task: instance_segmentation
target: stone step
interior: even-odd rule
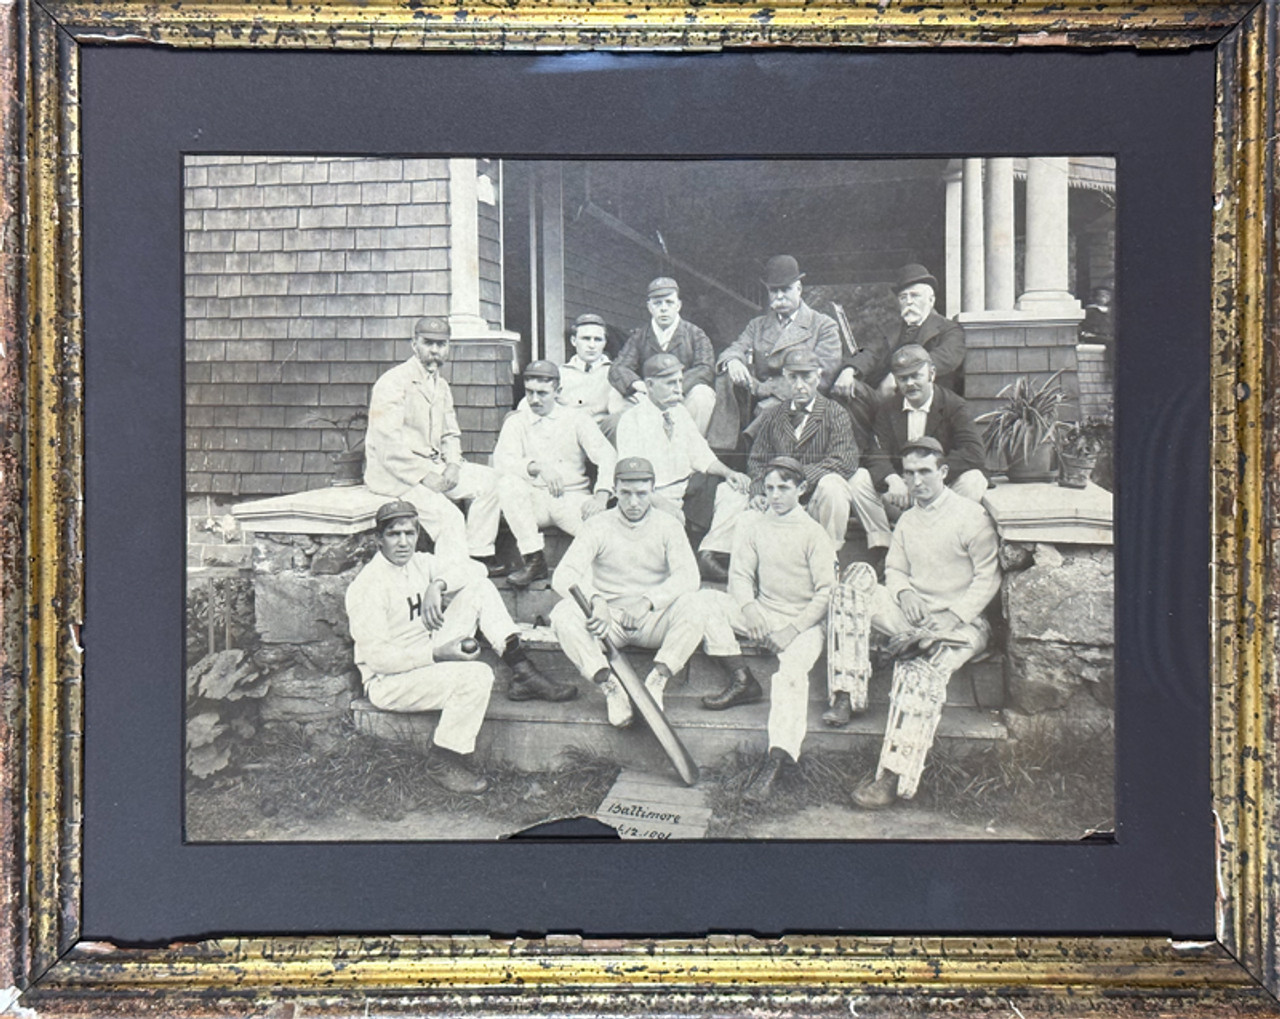
[[[575,701],[556,703],[538,701],[512,702],[495,690],[477,748],[485,755],[531,770],[553,768],[564,763],[563,753],[572,747],[586,750],[653,774],[665,774],[669,767],[658,744],[638,717],[631,727],[619,731],[607,723],[603,693],[591,684],[579,683],[580,695]],[[766,741],[768,679],[764,679],[766,701],[717,713],[702,708],[699,696],[680,686],[669,690],[664,710],[695,761],[706,768],[737,748],[763,749]],[[876,703],[844,729],[831,729],[820,720],[826,697],[811,696],[805,749],[848,750],[857,746],[878,747],[887,721],[887,703]],[[439,713],[390,713],[377,710],[362,697],[351,706],[358,731],[394,741],[426,747]],[[939,726],[938,739],[952,742],[954,749],[974,749],[1008,737],[997,711],[966,705],[948,705]]]

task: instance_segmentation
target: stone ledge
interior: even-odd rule
[[[332,486],[238,504],[230,510],[243,530],[257,533],[351,535],[373,529],[376,510],[392,498],[373,493],[364,485],[341,487]]]
[[[1091,482],[1083,489],[1069,489],[1053,483],[1034,482],[1030,483],[1002,483],[988,489],[983,502],[1002,540],[1033,543],[1112,545],[1113,498],[1110,493]]]

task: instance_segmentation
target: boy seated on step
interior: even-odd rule
[[[772,679],[768,723],[769,759],[743,795],[751,803],[766,800],[781,769],[798,761],[807,728],[809,673],[825,648],[825,624],[836,567],[836,547],[825,529],[799,504],[806,487],[804,467],[792,457],[779,456],[765,465],[764,493],[769,508],[744,514],[737,529],[730,561],[727,593],[708,592],[713,608],[706,616],[706,642],[709,655],[738,655],[737,634],[744,635],[778,655],[778,668]],[[748,670],[740,670],[721,693],[703,698],[704,708],[720,710],[761,700],[762,689]]]
[[[549,621],[564,652],[582,676],[603,686],[609,723],[620,728],[629,725],[634,715],[629,696],[611,673],[600,640],[607,635],[618,646],[657,649],[653,668],[644,683],[661,710],[667,681],[683,666],[704,637],[705,601],[713,592],[699,592],[700,579],[694,554],[681,523],[672,515],[654,508],[655,470],[648,459],[629,456],[618,461],[614,473],[615,507],[587,518],[553,574],[551,587],[563,598],[552,610]],[[576,584],[590,602],[591,616],[586,618],[569,591]]]
[[[947,485],[948,468],[942,444],[930,435],[908,441],[902,451],[902,474],[913,503],[895,526],[885,565],[885,584],[874,588],[869,607],[869,626],[889,638],[889,649],[895,658],[888,723],[875,778],[862,783],[851,795],[855,804],[865,809],[877,809],[914,796],[942,714],[950,674],[986,647],[991,631],[982,613],[1000,588],[997,535],[984,507],[960,495]]]
[[[484,778],[476,773],[470,759],[488,706],[494,676],[490,665],[474,660],[480,648],[473,642],[478,628],[513,673],[507,696],[514,700],[538,698],[555,701],[576,697],[577,687],[548,680],[528,661],[516,627],[482,565],[457,553],[452,559],[416,551],[419,533],[418,512],[413,504],[400,500],[383,504],[376,513],[378,552],[351,582],[344,600],[366,698],[379,710],[400,712],[441,711],[426,764],[429,775],[436,783],[453,792],[479,794],[488,786]]]

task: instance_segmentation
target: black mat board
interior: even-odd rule
[[[81,68],[85,246],[86,465],[86,696],[83,936],[156,943],[223,932],[454,932],[676,935],[713,931],[1165,933],[1208,938],[1213,930],[1213,829],[1210,809],[1209,356],[1213,54],[1019,52],[484,55],[165,51],[157,47],[83,47]],[[1113,154],[1118,158],[1117,571],[1118,835],[1111,845],[944,843],[443,843],[192,846],[182,845],[183,402],[181,161],[183,152],[539,156],[791,156]]]

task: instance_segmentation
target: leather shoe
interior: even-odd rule
[[[524,557],[522,567],[518,570],[509,574],[508,583],[515,587],[524,588],[537,580],[546,578],[549,573],[543,550],[538,550]]]
[[[709,581],[722,583],[728,580],[728,555],[722,552],[706,551],[700,551],[697,557],[698,565],[702,578]]]
[[[439,747],[433,746],[429,752],[426,763],[427,774],[436,784],[453,793],[475,795],[482,793],[488,788],[488,781],[470,767],[465,757]]]
[[[487,576],[491,578],[507,576],[511,571],[511,565],[495,555],[482,558],[478,560],[485,566],[487,572]]]
[[[743,793],[743,800],[750,803],[760,803],[767,799],[778,776],[786,765],[793,763],[788,753],[780,748],[775,747],[770,749],[768,758],[763,768],[754,778]]]
[[[703,708],[710,710],[723,710],[737,706],[755,703],[763,699],[763,690],[749,669],[744,666],[733,671],[724,690],[716,694],[707,695],[702,698]]]
[[[513,674],[506,695],[509,700],[520,701],[539,699],[554,702],[570,701],[578,696],[578,687],[574,684],[557,681],[544,675],[526,659],[509,664]]]
[[[822,720],[827,726],[836,727],[843,727],[851,721],[854,715],[850,695],[847,691],[840,691],[835,694],[834,703],[822,714]]]
[[[898,774],[887,770],[878,779],[865,781],[858,786],[851,795],[854,804],[864,809],[881,809],[891,805],[897,800]]]

